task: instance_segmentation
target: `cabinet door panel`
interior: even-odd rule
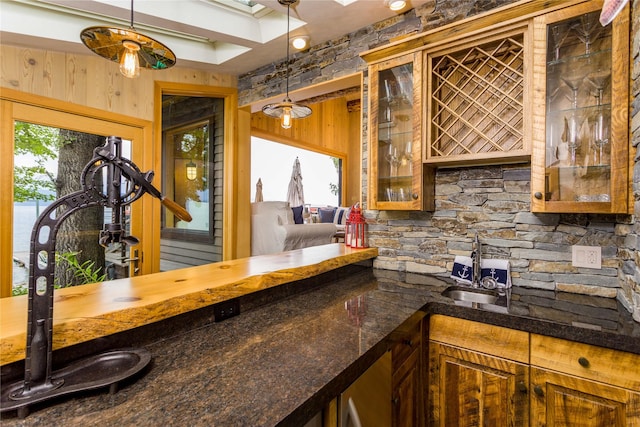
[[[531,368],[531,381],[534,392],[531,396],[531,406],[532,426],[565,427],[640,427],[640,394],[624,389],[536,368]]]
[[[432,341],[429,349],[430,371],[429,404],[429,421],[432,426],[457,426],[478,425],[505,426],[524,426],[528,424],[528,409],[526,387],[528,383],[528,367],[523,364],[437,343]]]
[[[420,54],[409,54],[373,64],[369,68],[370,97],[369,108],[369,179],[368,208],[386,210],[434,210],[434,182],[435,170],[422,165],[421,125],[422,101],[422,63]]]
[[[532,164],[532,212],[626,213],[633,205],[629,203],[630,185],[628,180],[629,156],[628,113],[629,9],[625,8],[610,26],[602,27],[598,22],[602,1],[591,1],[542,15],[534,19],[534,64],[536,84],[534,88],[534,122]]]
[[[420,406],[421,394],[419,393],[420,387],[420,369],[419,360],[420,350],[416,349],[405,361],[394,374],[394,384],[393,388],[394,392],[393,399],[393,427],[418,427],[421,425],[420,418]]]

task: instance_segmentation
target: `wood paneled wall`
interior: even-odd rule
[[[271,118],[260,112],[251,113],[251,135],[322,153],[342,158],[344,174],[342,205],[352,205],[360,200],[360,186],[362,172],[360,159],[361,155],[361,109],[348,109],[348,98],[340,97],[309,105],[313,112],[311,116],[304,119],[294,119],[291,129],[283,129],[280,124],[280,120]]]
[[[145,132],[140,156],[145,160],[137,164],[144,170],[151,169],[161,174],[160,135],[151,124],[154,120],[155,97],[158,84],[169,87],[177,94],[181,88],[203,87],[228,90],[229,94],[225,95],[225,109],[233,113],[228,116],[235,121],[228,126],[231,130],[229,146],[237,146],[236,123],[237,99],[236,93],[237,77],[187,68],[175,67],[162,71],[142,70],[139,79],[127,79],[119,73],[118,64],[106,60],[88,51],[84,54],[68,53],[26,48],[0,44],[0,92],[24,94],[24,98],[12,97],[28,103],[35,99],[46,99],[52,109],[86,112],[92,117],[113,121],[113,117],[122,117],[120,124],[132,120],[145,121]],[[248,252],[249,239],[245,237],[242,242],[235,241],[227,258],[236,257],[240,246],[240,255]],[[1,152],[12,153],[12,131],[7,134],[3,128],[3,136],[0,142]],[[225,171],[225,181],[233,181],[237,170],[232,163]],[[2,188],[12,189],[10,174],[8,179],[4,176]],[[2,164],[12,164],[7,156],[3,155]],[[11,252],[8,246],[0,246],[0,252]],[[2,242],[10,242],[10,236],[2,235]],[[248,200],[250,192],[248,183],[244,191]],[[159,238],[159,230],[147,230]],[[153,260],[157,255],[156,250],[148,253]],[[229,229],[238,229],[237,223],[229,224]],[[2,204],[11,205],[10,195]],[[5,223],[11,223],[11,218],[0,218]],[[241,220],[232,215],[230,223]],[[153,226],[154,221],[146,221],[145,225]],[[239,197],[237,192],[232,192],[235,198]],[[231,213],[236,210],[229,207]]]
[[[119,73],[118,64],[106,60],[88,51],[86,55],[25,48],[0,44],[0,86],[27,93],[154,122],[154,84],[158,82],[237,88],[237,77],[177,66],[166,70],[142,70],[139,79],[127,79]],[[246,109],[240,110],[243,114],[237,125],[236,161],[230,173],[234,180],[227,183],[224,191],[232,191],[236,195],[237,211],[232,215],[234,222],[228,230],[235,230],[237,246],[230,258],[249,256],[249,228],[241,225],[249,222],[248,209],[241,209],[249,203],[253,184],[249,182],[250,170],[250,152],[248,148],[249,124],[254,135],[343,158],[344,175],[342,204],[350,206],[361,199],[362,164],[361,159],[362,121],[360,108],[348,112],[347,98],[337,98],[310,105],[314,112],[308,119],[296,120],[288,132],[281,128],[278,122],[259,113],[252,113],[250,121]]]
[[[142,70],[139,79],[128,79],[120,74],[118,64],[104,59],[88,51],[86,55],[33,49],[4,45],[0,45],[0,86],[28,93],[47,97],[151,121],[153,120],[154,80],[223,87],[237,88],[237,78],[233,76],[177,66],[166,70]]]

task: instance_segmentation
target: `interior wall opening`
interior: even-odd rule
[[[295,159],[299,159],[304,193],[304,204],[313,207],[341,205],[342,195],[342,159],[325,153],[292,146],[268,139],[251,136],[251,181],[255,186],[261,180],[263,201],[287,201],[288,186],[291,180]],[[252,195],[252,201],[256,201],[256,190]]]
[[[163,193],[185,208],[193,218],[191,222],[182,221],[166,209],[162,209],[160,251],[160,270],[164,271],[221,261],[223,257],[223,202],[224,128],[224,99],[218,97],[171,95],[162,95],[162,125]]]

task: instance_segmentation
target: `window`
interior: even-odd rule
[[[325,154],[296,147],[252,136],[251,153],[251,181],[255,185],[260,178],[262,185],[263,201],[287,201],[288,187],[296,157],[300,160],[305,203],[314,206],[338,206],[342,197],[342,159]],[[252,194],[252,202],[256,196]]]
[[[164,210],[162,236],[177,239],[188,239],[195,238],[212,242],[213,234],[211,223],[213,216],[213,206],[210,202],[211,198],[210,186],[213,176],[213,164],[211,160],[211,142],[210,131],[211,125],[208,119],[166,132],[164,165],[165,175],[165,192],[172,195],[175,202],[184,207],[190,213],[193,218],[191,222],[186,222],[179,219],[168,210]]]

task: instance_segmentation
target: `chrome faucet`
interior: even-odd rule
[[[478,288],[481,287],[481,245],[479,240],[478,233],[476,232],[473,244],[471,257],[473,262],[473,269],[472,282],[471,286],[474,288]]]

